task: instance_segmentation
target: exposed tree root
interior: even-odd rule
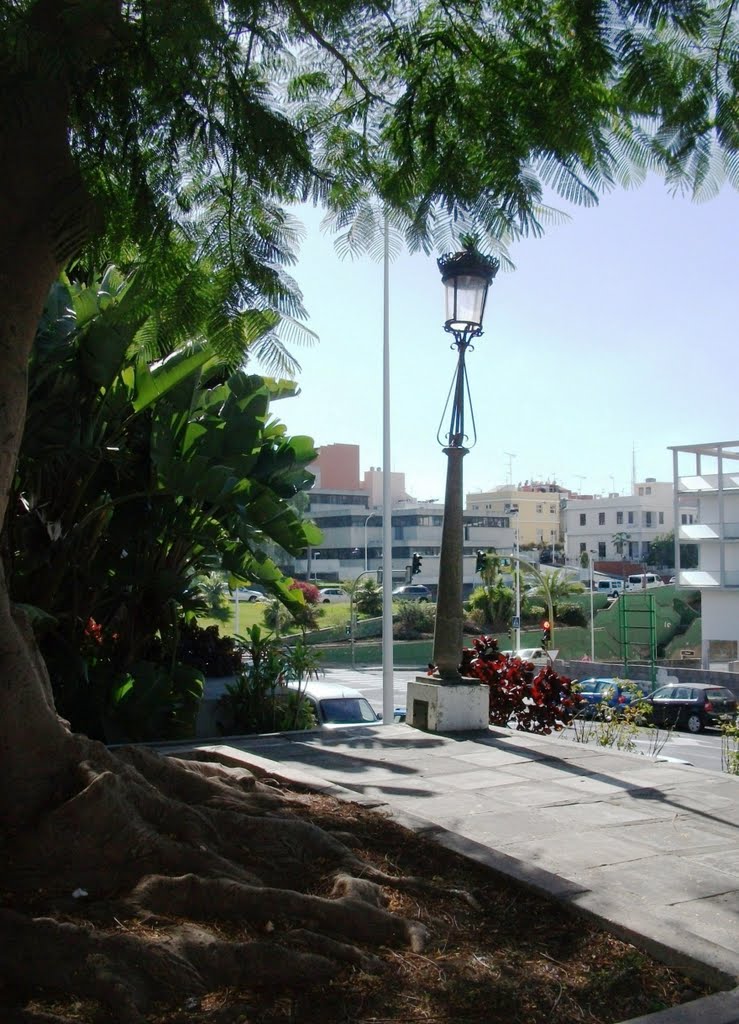
[[[324,983],[347,965],[374,972],[382,963],[372,951],[389,944],[421,951],[427,938],[425,927],[392,914],[381,886],[415,890],[430,888],[423,879],[395,878],[363,862],[341,838],[293,815],[290,801],[243,770],[210,762],[162,757],[142,748],[123,748],[115,753],[82,737],[70,737],[78,758],[67,793],[28,830],[5,842],[9,907],[33,904],[38,916],[27,917],[12,909],[0,910],[0,964],[7,987],[0,987],[0,1018],[26,1024],[64,1024],[55,1014],[25,1007],[24,993],[39,990],[93,1000],[108,1018],[125,1024],[141,1024],[155,1005],[184,1006],[184,1001],[225,986],[247,989],[271,985],[287,992]],[[217,923],[229,922],[226,940]]]

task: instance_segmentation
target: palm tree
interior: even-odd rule
[[[583,588],[581,584],[568,578],[564,569],[556,569],[549,572],[544,571],[537,565],[531,563],[521,562],[520,566],[525,576],[534,582],[535,587],[534,594],[541,597],[546,601],[551,632],[553,638],[557,604],[570,595],[581,592]]]
[[[626,545],[630,539],[630,535],[628,532],[620,531],[612,536],[612,541],[621,555],[622,559],[622,567],[623,593],[626,589],[626,566],[625,559]]]

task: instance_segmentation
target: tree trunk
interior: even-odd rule
[[[69,152],[66,90],[63,82],[41,78],[29,80],[29,66],[4,73],[0,82],[0,221],[0,289],[4,305],[0,326],[0,525],[5,521],[24,426],[27,397],[27,367],[36,329],[49,288],[67,259],[83,242],[91,222],[89,202]],[[11,829],[31,820],[65,782],[69,733],[55,714],[48,679],[32,633],[24,616],[10,606],[5,568],[0,565],[0,761],[4,780],[0,792],[0,817]]]

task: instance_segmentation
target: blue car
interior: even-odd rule
[[[583,710],[586,715],[595,713],[595,708],[604,704],[617,710],[631,704],[634,699],[641,699],[647,692],[642,683],[603,677],[580,680],[577,685],[579,694],[586,703]],[[638,692],[633,692],[634,686]]]

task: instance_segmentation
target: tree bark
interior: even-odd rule
[[[67,259],[81,246],[91,225],[91,205],[70,154],[67,87],[60,70],[49,57],[40,57],[45,33],[34,28],[30,14],[26,56],[15,69],[5,64],[0,82],[0,286],[4,307],[0,323],[0,524],[5,522],[24,425],[27,399],[27,367],[36,329],[48,291]],[[0,761],[3,771],[3,785],[0,789],[0,817],[11,830],[32,820],[66,782],[69,733],[55,714],[48,680],[29,625],[10,603],[4,566],[0,566]],[[48,74],[51,65],[57,73]]]

